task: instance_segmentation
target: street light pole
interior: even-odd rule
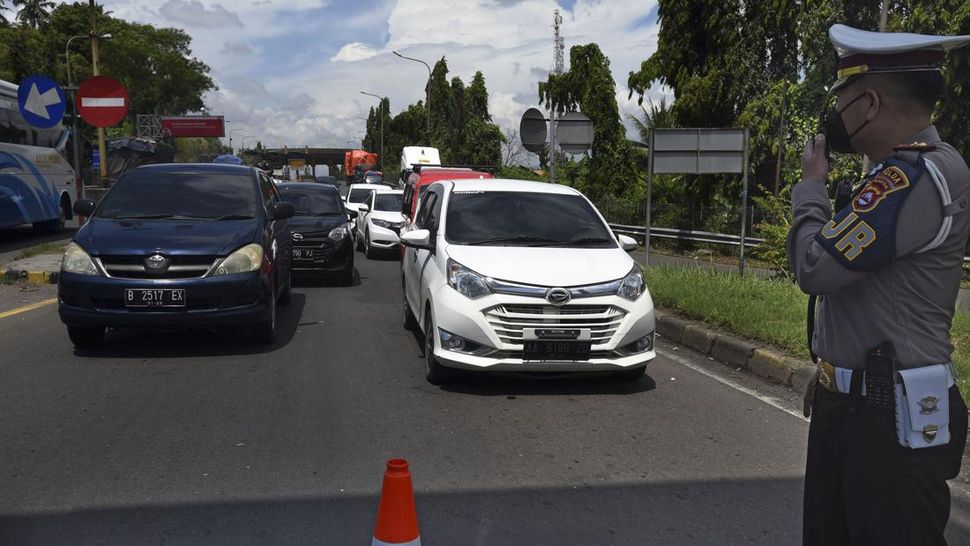
[[[100,76],[98,39],[96,23],[97,14],[96,9],[95,0],[89,0],[90,15],[91,35],[92,61],[92,72],[94,76]],[[103,181],[107,176],[107,159],[105,138],[106,134],[104,128],[98,127],[98,137],[100,177]]]
[[[232,134],[235,132],[239,131],[243,131],[245,129],[239,128],[230,131],[229,138],[229,144],[231,152],[231,153],[235,153],[234,152],[232,145]]]
[[[74,84],[73,79],[70,62],[70,54],[69,50],[71,42],[75,39],[80,38],[86,38],[89,36],[83,35],[78,35],[70,37],[65,46],[65,52],[67,72],[68,84],[67,88],[71,95],[72,114],[72,151],[77,183],[77,199],[83,199],[84,195],[82,171],[80,155],[78,121],[78,111],[76,103],[76,88]]]
[[[424,65],[428,72],[428,78],[426,86],[426,101],[425,105],[427,110],[427,138],[430,139],[431,127],[430,88],[432,74],[432,70],[428,63],[422,60],[402,55],[396,51],[392,51],[392,53],[400,58],[420,63]]]
[[[371,93],[360,91],[361,94],[371,96],[379,99],[379,113],[381,122],[380,133],[380,160],[381,172],[384,173],[384,158],[385,154],[384,147],[384,121],[383,102],[385,97]]]

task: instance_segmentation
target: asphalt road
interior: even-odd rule
[[[75,355],[53,305],[0,319],[0,544],[367,544],[371,538],[385,459],[402,456],[411,462],[424,544],[800,544],[802,482],[807,423],[791,413],[798,405],[793,393],[733,372],[722,365],[664,342],[645,379],[630,386],[591,376],[561,380],[474,376],[444,389],[425,383],[419,341],[400,326],[398,263],[394,261],[368,261],[358,254],[359,283],[351,287],[297,287],[292,305],[281,313],[282,338],[268,350],[255,349],[233,332],[110,332],[106,350]],[[949,532],[952,544],[970,541],[970,507],[957,495]]]

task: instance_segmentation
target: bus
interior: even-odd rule
[[[24,225],[31,225],[38,230],[56,230],[62,228],[66,220],[72,218],[72,203],[77,181],[77,177],[64,152],[70,134],[60,123],[49,129],[40,129],[27,123],[21,115],[18,105],[18,86],[0,79],[0,228],[9,228]]]

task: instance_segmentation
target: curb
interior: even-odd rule
[[[816,374],[816,367],[809,362],[792,358],[768,346],[757,344],[736,336],[720,333],[697,321],[687,320],[665,311],[656,310],[657,331],[660,336],[698,351],[734,368],[742,368],[768,381],[788,386],[799,392],[803,392],[809,382]]]
[[[38,271],[18,270],[6,270],[0,269],[0,278],[7,282],[25,282],[38,285],[49,284],[57,284],[59,280],[59,272]]]

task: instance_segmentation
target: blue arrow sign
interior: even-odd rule
[[[18,102],[20,111],[25,120],[33,126],[44,129],[53,127],[61,122],[66,109],[66,102],[64,93],[54,80],[45,75],[36,74],[27,77],[20,84],[18,91]]]

